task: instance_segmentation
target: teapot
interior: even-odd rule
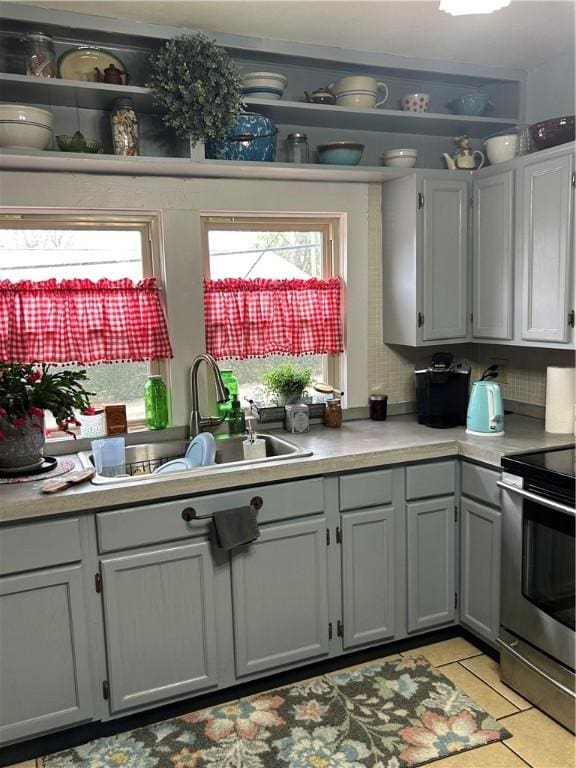
[[[97,67],[95,67],[97,82],[111,84],[124,85],[128,78],[127,73],[115,66],[112,62],[103,72]]]
[[[325,104],[335,104],[336,100],[336,96],[327,88],[320,88],[309,93],[305,91],[306,102],[310,103]]]
[[[453,157],[445,153],[442,154],[449,170],[477,170],[483,166],[485,161],[484,154],[480,151],[473,151],[470,145],[470,138],[466,135],[459,137],[455,137],[454,141],[458,145]],[[476,162],[476,155],[480,156],[480,162]]]

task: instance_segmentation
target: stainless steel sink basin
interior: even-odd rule
[[[303,449],[281,437],[268,434],[258,434],[257,437],[263,439],[266,445],[266,457],[254,460],[245,460],[243,456],[243,446],[244,436],[232,437],[221,437],[216,439],[216,464],[208,467],[203,467],[183,472],[173,473],[174,476],[205,474],[219,465],[233,464],[237,466],[269,463],[294,458],[310,456],[312,451]],[[183,457],[189,441],[168,441],[162,442],[138,444],[126,447],[126,473],[112,478],[98,474],[92,480],[92,484],[105,485],[139,481],[149,479],[155,469],[171,459]],[[83,467],[90,468],[94,466],[92,451],[86,451],[77,454]]]

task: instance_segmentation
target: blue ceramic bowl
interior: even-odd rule
[[[481,116],[488,110],[493,108],[493,104],[491,99],[487,94],[475,93],[461,96],[452,100],[446,105],[456,114],[470,116]]]
[[[224,140],[207,140],[206,145],[206,158],[211,159],[245,161],[262,161],[273,162],[276,158],[277,129],[273,121],[259,114],[249,112],[240,114]]]
[[[317,146],[319,162],[323,164],[350,165],[356,165],[360,162],[364,149],[364,145],[359,143],[344,141],[335,141],[329,143]]]

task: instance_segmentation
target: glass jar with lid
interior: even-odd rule
[[[290,163],[309,163],[309,148],[307,135],[303,133],[292,133],[287,136],[286,145],[286,161]]]
[[[341,398],[333,398],[326,401],[324,414],[323,417],[323,422],[325,426],[332,428],[340,428],[342,424],[342,413]]]
[[[51,36],[41,32],[31,32],[26,34],[23,40],[26,57],[26,75],[33,76],[51,78],[55,78],[57,70],[54,41]]]
[[[115,155],[126,156],[139,156],[139,121],[132,102],[131,98],[119,98],[114,101],[111,117],[112,136],[113,150]]]

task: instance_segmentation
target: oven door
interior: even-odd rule
[[[506,477],[506,481],[498,483],[503,492],[502,538],[501,623],[505,628],[571,669],[575,669],[575,636],[574,632],[575,606],[575,558],[574,538],[576,514],[570,507],[513,485],[519,478]]]

